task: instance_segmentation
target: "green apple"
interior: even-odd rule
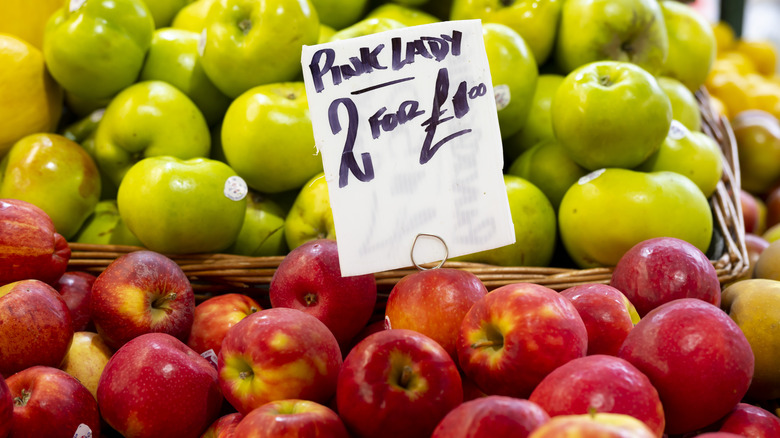
[[[190,0],[144,0],[145,3],[153,18],[156,29],[170,26],[174,18],[181,9],[190,3]]]
[[[669,42],[669,49],[667,58],[662,69],[662,74],[678,79],[690,90],[694,92],[702,86],[707,78],[716,57],[717,46],[712,26],[701,13],[689,6],[678,1],[665,0],[660,2]]]
[[[582,178],[567,191],[561,203],[558,214],[558,224],[561,238],[568,253],[576,264],[583,268],[615,266],[625,252],[642,241],[657,237],[675,237],[689,242],[703,252],[708,250],[713,231],[713,218],[709,203],[699,188],[689,178],[670,171],[645,172],[616,168],[608,168],[595,171]]]
[[[566,191],[583,176],[587,174],[588,170],[578,165],[568,154],[558,140],[551,138],[540,142],[524,152],[513,162],[506,173],[518,176],[525,179],[536,186],[547,196],[556,212]]]
[[[521,129],[515,134],[503,141],[505,160],[510,164],[525,151],[544,140],[554,138],[550,112],[551,101],[559,85],[563,82],[564,76],[556,74],[539,74],[536,87],[531,102],[527,118]]]
[[[453,0],[451,14],[451,20],[474,19],[480,19],[485,23],[499,23],[507,25],[521,35],[530,48],[538,65],[544,64],[552,52],[558,28],[563,0]]]
[[[555,50],[555,58],[558,65],[567,73],[587,63],[602,60],[615,60],[635,63],[654,75],[658,74],[662,69],[670,46],[662,12],[657,0],[566,0],[563,5],[560,25]]]
[[[118,187],[124,175],[132,165],[146,157],[169,155],[184,159],[209,156],[210,148],[210,132],[205,119],[195,104],[182,92],[172,85],[161,81],[143,81],[127,87],[113,99],[107,108],[95,134],[95,153],[99,167],[105,172]]]
[[[100,99],[89,99],[78,96],[66,91],[65,93],[65,107],[79,118],[87,117],[95,111],[105,108],[110,102],[113,96],[108,98]]]
[[[538,69],[534,58],[528,46],[519,34],[507,26],[496,23],[484,23],[482,26],[485,49],[487,54],[498,113],[499,126],[502,138],[507,138],[519,131],[524,125],[531,109],[532,99],[536,88],[538,76]]]
[[[206,158],[196,158],[184,160],[169,156],[159,156],[144,159],[132,166],[119,187],[117,202],[121,218],[133,234],[151,251],[172,254],[220,252],[229,247],[236,239],[242,226],[246,212],[246,185],[229,166],[224,163]]]
[[[679,173],[691,179],[699,188],[706,197],[711,196],[722,177],[723,167],[722,153],[720,148],[713,138],[701,132],[691,131],[678,121],[673,120],[669,133],[659,149],[636,169],[641,171],[652,172],[665,170]]]
[[[547,197],[538,187],[524,179],[514,175],[504,175],[504,180],[506,187],[515,233],[516,243],[502,247],[458,257],[453,260],[492,264],[500,266],[548,266],[553,256],[556,244],[557,224],[556,213]]]
[[[323,238],[336,239],[335,230],[327,183],[323,172],[311,178],[301,189],[295,199],[285,219],[284,230],[285,238],[290,251],[308,241]]]
[[[380,5],[369,12],[365,18],[388,18],[402,23],[407,26],[414,26],[435,23],[441,21],[437,17],[415,8],[392,3],[386,3]]]
[[[551,103],[551,118],[554,134],[575,162],[589,170],[610,167],[632,168],[640,164],[658,149],[669,131],[672,119],[672,109],[670,101],[653,76],[639,66],[628,62],[614,61],[600,61],[584,65],[570,73],[559,86]]]
[[[678,121],[687,127],[690,131],[701,131],[701,113],[700,108],[695,96],[683,83],[676,79],[668,77],[662,76],[657,78],[658,83],[669,98],[672,106],[673,119]]]
[[[287,247],[284,234],[285,211],[267,196],[250,190],[247,199],[246,215],[240,231],[234,243],[226,251],[226,253],[258,257],[283,255],[287,253]]]
[[[171,23],[171,27],[181,29],[193,31],[199,33],[199,35],[205,26],[205,19],[211,6],[216,0],[197,0],[188,4],[179,10]]]
[[[73,236],[92,212],[99,200],[101,189],[98,170],[92,158],[76,143],[58,134],[40,133],[24,137],[15,143],[0,163],[0,198],[10,198],[22,200],[34,204],[47,213],[53,222],[57,232],[68,240]]]
[[[363,16],[366,10],[368,4],[368,0],[310,0],[317,12],[320,22],[333,28],[338,30],[349,26],[360,20]]]
[[[310,0],[217,0],[212,4],[205,21],[201,57],[204,70],[213,83],[226,95],[233,98],[258,85],[293,80],[301,71],[301,46],[317,44],[319,35],[319,21],[317,13]]]
[[[144,246],[139,239],[130,231],[122,220],[115,199],[108,199],[99,201],[93,212],[86,220],[76,235],[73,237],[73,241],[80,243],[107,245],[119,245]]]
[[[204,71],[198,54],[199,34],[192,31],[170,28],[156,30],[140,76],[140,81],[159,80],[170,83],[183,92],[196,104],[203,114],[207,122],[211,126],[221,121],[231,101],[213,84]]]
[[[338,41],[373,34],[395,29],[403,28],[407,26],[400,22],[390,18],[378,17],[380,18],[366,18],[346,28],[339,30],[331,37],[330,41]]]
[[[780,180],[780,120],[771,114],[761,110],[747,110],[738,113],[731,119],[731,123],[737,148],[741,187],[750,193],[756,195],[762,195],[770,193]]]
[[[321,24],[320,29],[318,40],[318,44],[329,42],[332,37],[336,32],[336,30],[329,26]]]
[[[74,1],[69,2],[51,16],[45,29],[43,51],[47,67],[54,78],[67,91],[84,99],[96,100],[109,98],[136,81],[151,41],[154,30],[153,18],[142,0],[85,0],[80,4]],[[78,6],[71,12],[73,4]]]
[[[228,164],[243,178],[252,189],[265,193],[274,193],[299,188],[313,176],[323,170],[322,160],[315,147],[313,130],[305,87],[302,81],[262,85],[251,89],[234,100],[225,115],[221,130],[222,147]]]

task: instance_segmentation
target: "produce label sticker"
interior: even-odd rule
[[[428,263],[512,244],[515,237],[502,171],[503,159],[495,96],[479,20],[463,20],[410,27],[302,48],[302,65],[316,146],[322,158],[332,210],[342,275],[348,276],[367,274]]]

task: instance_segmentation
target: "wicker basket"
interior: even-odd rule
[[[725,161],[723,176],[710,200],[715,226],[715,234],[718,245],[711,260],[723,285],[746,273],[749,266],[739,194],[739,169],[736,145],[728,120],[716,115],[710,103],[708,94],[703,89],[696,94],[701,111],[703,131],[716,140],[721,147]],[[196,254],[192,255],[168,255],[179,264],[191,281],[197,297],[202,300],[215,294],[231,292],[241,292],[262,300],[267,293],[267,287],[283,256],[267,257],[253,257],[222,254]],[[508,284],[519,282],[537,283],[558,290],[585,283],[610,283],[613,268],[582,269],[547,267],[502,267],[484,264],[446,261],[443,266],[467,270],[478,276],[490,290]],[[98,245],[71,243],[72,255],[68,269],[86,271],[97,275],[118,256],[141,248],[130,246]],[[415,267],[375,273],[381,296],[376,308],[381,309],[392,287],[403,277],[416,271]]]

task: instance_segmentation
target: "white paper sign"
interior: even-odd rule
[[[437,238],[415,238],[420,234],[436,235],[445,242],[449,258],[512,244],[515,239],[507,195],[502,173],[503,155],[493,88],[479,20],[445,22],[399,29],[366,36],[302,48],[302,65],[316,144],[321,154],[332,208],[342,275],[352,276],[412,266],[411,252],[414,243],[414,262],[420,264],[443,260],[445,247]]]

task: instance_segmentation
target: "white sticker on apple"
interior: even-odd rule
[[[205,27],[201,32],[197,47],[197,51],[200,57],[201,55],[201,58],[204,54],[206,43],[206,41],[207,35]]]
[[[682,123],[678,121],[673,119],[669,130],[668,137],[674,140],[679,140],[685,137],[688,132],[688,130]]]
[[[496,106],[497,111],[501,111],[508,106],[511,100],[511,93],[508,85],[504,84],[494,86],[494,95]]]
[[[387,314],[384,319],[384,328],[387,330],[393,329],[392,328],[390,319],[388,315]]]
[[[583,176],[578,180],[578,184],[581,185],[587,184],[597,178],[604,173],[606,169],[602,168],[602,169],[595,170],[588,174]]]
[[[237,176],[231,176],[226,180],[224,190],[224,195],[228,198],[234,201],[239,201],[245,198],[248,192],[248,187],[245,181],[241,177]]]
[[[83,4],[87,1],[85,0],[71,0],[69,4],[69,13],[73,13],[83,6]]]
[[[94,435],[93,434],[90,427],[85,424],[81,423],[77,428],[73,436],[73,438],[90,438]]]
[[[91,122],[95,123],[98,123],[102,118],[105,112],[105,108],[101,108],[92,112],[89,117]]]
[[[209,363],[213,365],[215,369],[218,367],[218,357],[212,348],[201,353],[201,356],[205,358]]]

